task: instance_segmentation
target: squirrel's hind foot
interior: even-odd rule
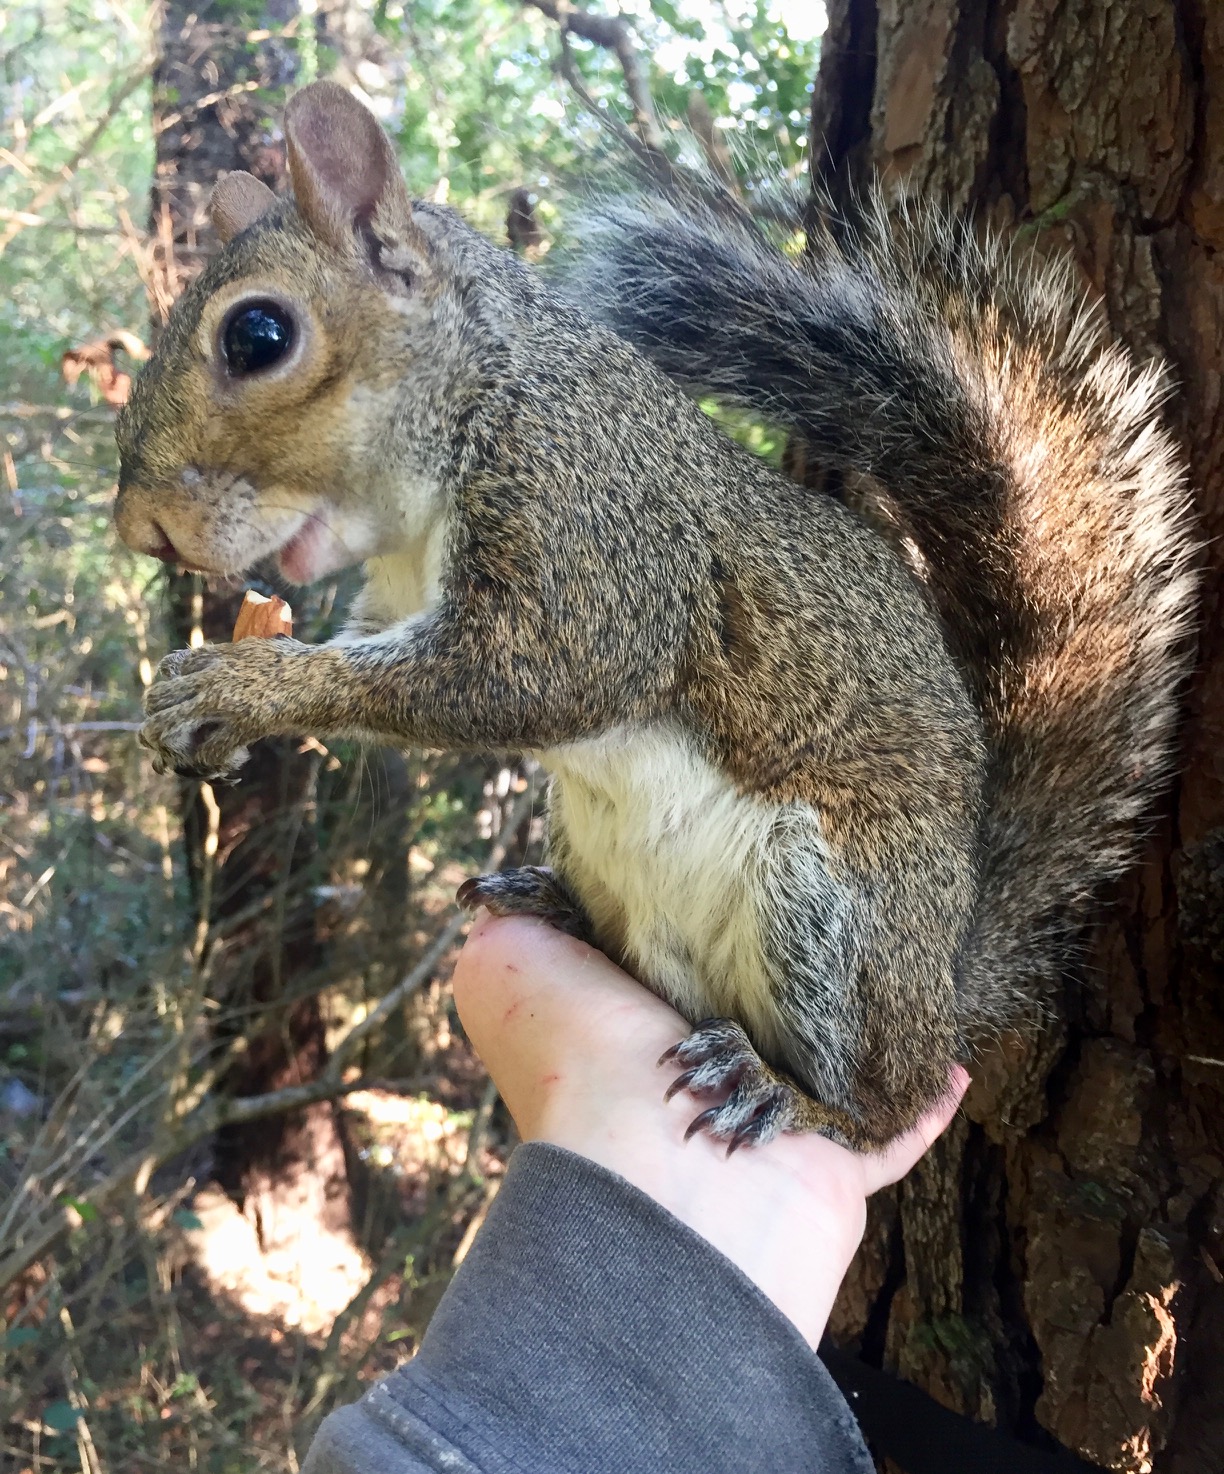
[[[556,929],[584,941],[591,940],[590,923],[583,908],[552,870],[546,867],[526,866],[471,878],[459,887],[456,899],[461,906],[473,910],[484,905],[495,917],[525,915],[539,918]]]
[[[844,1145],[852,1145],[858,1132],[848,1114],[822,1105],[761,1059],[743,1028],[733,1020],[713,1017],[697,1024],[692,1033],[665,1052],[658,1064],[679,1064],[685,1068],[664,1093],[668,1100],[682,1090],[701,1096],[726,1092],[723,1102],[705,1109],[690,1123],[685,1139],[701,1132],[726,1145],[728,1155],[743,1145],[762,1145],[781,1133],[816,1131]]]

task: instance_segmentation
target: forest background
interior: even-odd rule
[[[535,260],[563,235],[570,184],[617,147],[698,152],[766,216],[774,184],[886,174],[1015,230],[1038,250],[1070,250],[1126,342],[1170,357],[1182,385],[1170,417],[1188,447],[1206,536],[1207,610],[1179,783],[1156,824],[1144,864],[1112,897],[1082,976],[1042,1039],[1011,1040],[981,1067],[963,1119],[901,1191],[881,1196],[830,1330],[841,1348],[1035,1447],[1072,1449],[1105,1469],[1190,1474],[1224,1467],[1224,1004],[1224,680],[1218,612],[1224,485],[1224,9],[1202,0],[829,0],[663,0],[584,9],[559,0],[217,0],[198,9],[179,0],[21,0],[0,10],[0,1187],[0,1470],[294,1470],[321,1416],[410,1353],[497,1190],[514,1132],[455,1021],[445,981],[464,927],[452,894],[465,875],[539,850],[538,775],[525,763],[292,742],[264,744],[233,789],[156,777],[135,742],[142,690],[166,649],[228,635],[240,592],[160,569],[118,545],[112,529],[114,409],[177,294],[214,246],[203,207],[219,171],[241,167],[284,187],[279,109],[294,86],[332,75],[365,97],[393,133],[412,189],[457,206],[485,232]],[[343,616],[352,578],[294,595],[298,633],[324,639]],[[728,429],[824,493],[822,471],[769,427],[726,420]]]

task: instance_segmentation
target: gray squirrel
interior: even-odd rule
[[[576,262],[559,288],[439,205],[410,200],[389,142],[372,115],[339,86],[316,82],[288,103],[285,130],[293,197],[279,199],[247,174],[222,178],[211,208],[224,248],[180,300],[119,421],[118,531],[133,548],[213,574],[237,574],[269,556],[298,584],[364,560],[367,579],[345,632],[320,647],[281,637],[175,652],[161,663],[141,737],[159,768],[207,776],[233,773],[251,741],[274,734],[358,735],[390,743],[535,752],[551,772],[548,864],[469,880],[463,902],[542,917],[601,948],[684,1014],[695,1030],[666,1057],[703,1109],[692,1125],[732,1147],[810,1129],[866,1151],[907,1129],[945,1090],[952,1061],[1027,1008],[1056,974],[1088,897],[1129,859],[1144,806],[1167,769],[1196,581],[1182,462],[1158,417],[1166,380],[1108,343],[1099,315],[1077,303],[1066,269],[1024,261],[916,204],[895,221],[877,200],[815,232],[801,261],[781,255],[743,214],[681,195],[604,200],[589,209]],[[795,483],[730,440],[685,391],[736,401],[798,432],[821,462],[871,488],[881,520]]]

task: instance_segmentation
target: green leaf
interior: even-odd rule
[[[169,1391],[170,1399],[178,1399],[196,1392],[199,1387],[198,1376],[192,1372],[184,1372],[179,1374]]]
[[[652,0],[651,7],[656,16],[675,29],[682,23],[677,9],[671,0]]]
[[[61,1434],[70,1432],[81,1417],[81,1413],[66,1400],[57,1400],[46,1407],[42,1415],[44,1424],[57,1433]]]
[[[95,1221],[98,1217],[98,1208],[82,1199],[65,1194],[59,1200],[61,1206],[72,1208],[78,1213],[83,1222],[87,1223]]]

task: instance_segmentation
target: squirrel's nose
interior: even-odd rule
[[[135,551],[172,563],[181,562],[178,552],[159,521],[147,514],[140,504],[143,499],[140,493],[121,487],[115,511],[115,519],[118,532],[125,543]]]

